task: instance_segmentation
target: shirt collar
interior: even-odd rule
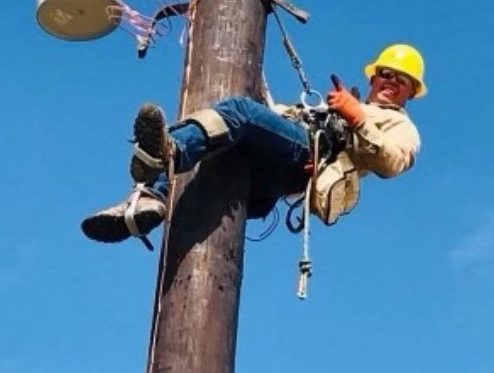
[[[407,113],[405,109],[402,106],[395,104],[378,103],[374,102],[366,101],[366,104],[375,106],[379,107],[383,109],[389,109],[393,110],[398,111],[406,115],[407,115]]]

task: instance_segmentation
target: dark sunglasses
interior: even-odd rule
[[[397,83],[404,86],[411,87],[415,87],[414,81],[409,77],[406,75],[391,69],[383,68],[376,70],[376,72],[378,77],[379,77],[386,80],[396,79]]]

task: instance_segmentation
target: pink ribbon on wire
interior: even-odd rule
[[[140,13],[121,0],[114,0],[115,5],[108,5],[106,9],[108,19],[112,22],[118,22],[120,27],[127,32],[139,39],[145,37],[161,36],[163,34],[154,28],[154,19]]]

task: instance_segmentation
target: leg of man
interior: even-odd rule
[[[265,106],[249,98],[240,96],[226,99],[216,104],[213,108],[221,117],[227,126],[228,132],[218,148],[227,149],[240,143],[251,142],[256,147],[256,151],[265,155],[268,162],[274,160],[278,163],[298,162],[302,158],[308,158],[309,144],[307,130],[301,125],[293,121],[284,118],[275,113]],[[186,120],[171,127],[169,133],[177,146],[178,156],[176,167],[177,172],[185,172],[193,168],[210,151],[207,137],[201,129],[201,124],[193,120]],[[263,141],[263,135],[267,135],[269,141]]]
[[[258,154],[265,158],[266,163],[274,168],[273,173],[280,167],[288,167],[292,164],[299,164],[306,161],[309,157],[309,146],[307,130],[297,123],[283,118],[262,105],[246,97],[234,97],[220,102],[214,106],[214,110],[226,125],[224,136],[212,146],[209,124],[193,116],[169,128],[168,135],[176,147],[177,153],[175,167],[177,173],[189,171],[210,152],[220,149],[227,149],[238,144],[246,143],[255,149]],[[83,231],[90,238],[105,242],[116,242],[129,237],[132,232],[125,230],[125,223],[122,208],[111,208],[103,211],[86,219],[83,223]],[[157,177],[153,176],[154,188],[166,194],[166,173]],[[149,149],[161,149],[166,148],[160,144],[153,144],[152,141],[164,142],[169,140],[160,135],[149,139],[150,144]],[[148,219],[151,226],[138,227],[141,233],[146,234],[160,223],[154,219]],[[139,139],[139,131],[153,135],[154,131],[146,131],[146,122],[138,122],[143,118],[138,116],[135,123],[142,123],[135,139]],[[138,175],[149,175],[146,164],[138,161],[139,170]],[[161,150],[151,155],[155,158],[163,156]],[[154,127],[157,123],[156,119],[153,115],[150,122]],[[116,236],[113,232],[117,227],[120,233]],[[155,201],[162,206],[163,202],[158,199]],[[136,162],[135,156],[132,160],[133,167]],[[132,171],[132,176],[136,179],[136,173]],[[145,143],[147,139],[143,138],[141,142]],[[139,183],[144,180],[134,180]],[[108,214],[112,215],[109,219]],[[151,203],[148,208],[152,207]]]

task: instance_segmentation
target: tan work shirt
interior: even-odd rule
[[[360,176],[364,176],[371,171],[382,177],[390,177],[398,175],[413,166],[417,154],[420,148],[420,138],[417,129],[404,109],[398,106],[372,103],[360,103],[366,115],[366,119],[363,125],[354,130],[353,148],[347,151],[349,155],[359,172]],[[278,104],[272,110],[287,118],[299,118],[299,107]]]
[[[350,212],[358,202],[360,187],[359,178],[372,171],[379,176],[388,178],[398,175],[412,167],[420,147],[420,139],[417,129],[402,107],[371,104],[361,104],[366,116],[364,123],[357,128],[353,129],[353,143],[351,148],[339,154],[335,162],[321,168],[318,172],[311,201],[311,211],[318,216],[328,225],[335,223],[341,215]]]
[[[362,176],[371,171],[382,177],[392,177],[398,175],[412,167],[420,147],[420,136],[415,126],[404,109],[396,106],[380,105],[372,103],[368,104],[362,103],[362,107],[366,115],[365,123],[354,131],[354,146],[347,152]]]
[[[357,204],[360,192],[360,178],[372,172],[381,177],[388,178],[399,175],[412,167],[420,147],[420,137],[417,129],[403,108],[393,105],[385,105],[373,103],[362,103],[361,106],[365,113],[365,122],[357,128],[353,129],[353,142],[352,146],[339,154],[334,162],[328,165],[323,162],[318,172],[311,199],[311,211],[318,216],[327,224],[334,224],[340,215],[350,212]],[[298,118],[298,108],[279,105],[274,108],[275,112],[288,118]]]

